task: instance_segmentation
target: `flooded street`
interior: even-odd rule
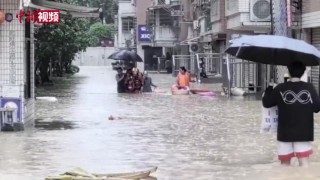
[[[55,82],[54,86],[41,87],[38,94],[42,96],[54,96],[58,98],[57,102],[37,101],[37,122],[36,127],[19,133],[0,133],[1,144],[0,153],[0,179],[23,180],[41,180],[50,175],[56,175],[77,167],[81,167],[91,172],[120,172],[144,169],[154,166],[158,166],[158,170],[154,175],[160,180],[202,180],[219,179],[223,180],[289,179],[320,179],[320,137],[319,118],[317,117],[315,134],[314,151],[311,168],[307,170],[294,167],[279,167],[276,152],[276,139],[275,135],[260,134],[261,102],[257,100],[240,97],[229,100],[225,97],[213,98],[196,96],[173,96],[168,93],[135,95],[130,94],[118,95],[116,91],[115,72],[109,67],[81,67],[80,73],[67,79]],[[169,75],[150,74],[155,84],[160,87],[168,89],[175,80]],[[107,120],[110,115],[122,118],[119,120]]]

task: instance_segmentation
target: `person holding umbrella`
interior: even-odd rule
[[[304,82],[300,80],[306,70],[306,66],[315,66],[319,65],[320,51],[313,46],[303,41],[280,36],[268,35],[260,35],[256,36],[244,36],[234,40],[231,45],[225,52],[239,58],[265,64],[278,65],[287,66],[290,76],[290,80],[280,84],[274,88],[270,86],[266,88],[262,100],[263,107],[266,108],[278,107],[278,120],[277,129],[278,151],[278,157],[282,165],[290,165],[292,157],[297,157],[299,161],[299,165],[305,167],[309,166],[309,158],[312,153],[312,147],[311,143],[314,139],[314,113],[320,112],[320,102],[319,97],[315,89],[311,83]]]
[[[278,117],[278,128],[277,132],[278,148],[278,155],[279,159],[283,165],[290,165],[290,161],[292,157],[297,157],[299,161],[299,166],[308,166],[309,162],[309,157],[312,153],[312,147],[311,143],[314,139],[314,117],[313,113],[316,113],[320,111],[320,101],[315,89],[311,83],[307,83],[300,80],[306,68],[304,64],[297,61],[289,65],[288,68],[291,79],[287,82],[280,84],[276,87],[269,86],[266,90],[262,100],[264,108],[270,108],[278,105],[279,112]]]

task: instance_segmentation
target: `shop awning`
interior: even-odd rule
[[[56,2],[44,0],[27,0],[29,1],[24,0],[24,2],[23,6],[37,9],[50,9],[61,10],[59,11],[63,14],[70,14],[74,17],[99,17],[99,8],[94,8],[79,6],[63,3]]]

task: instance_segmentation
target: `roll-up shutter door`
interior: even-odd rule
[[[319,93],[320,88],[319,87],[319,76],[320,76],[319,72],[320,72],[319,70],[320,66],[315,66],[311,68],[311,81],[312,83],[315,87],[318,93]],[[312,45],[313,45],[318,49],[320,50],[320,28],[313,28],[311,34],[312,32],[312,37],[311,41]]]

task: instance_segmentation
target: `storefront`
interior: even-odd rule
[[[319,77],[320,73],[319,66],[316,66],[311,68],[311,81],[314,86],[316,89],[319,94],[320,87],[319,89],[320,82],[319,84]],[[320,50],[320,27],[318,28],[312,28],[311,31],[311,44],[313,45]]]

